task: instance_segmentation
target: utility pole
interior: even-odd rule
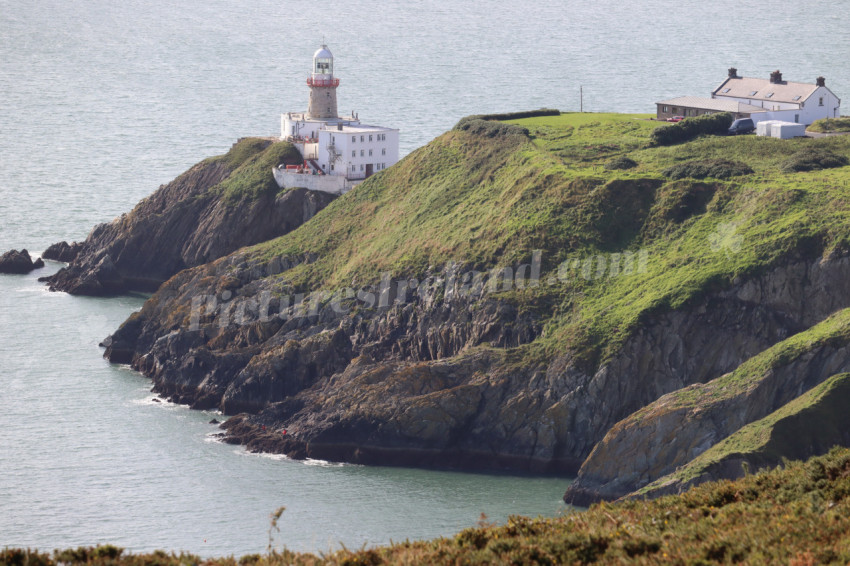
[[[580,112],[584,113],[583,112],[583,86],[580,86]]]

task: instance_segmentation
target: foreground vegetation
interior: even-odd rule
[[[455,536],[428,541],[395,543],[389,546],[316,555],[275,550],[263,555],[207,559],[185,554],[156,553],[131,555],[111,546],[59,551],[48,553],[9,549],[0,552],[0,566],[72,564],[118,565],[125,566],[195,564],[223,565],[304,564],[375,565],[384,564],[587,564],[653,563],[698,564],[726,563],[845,564],[850,560],[850,449],[835,449],[827,455],[732,481],[705,484],[678,496],[670,496],[651,501],[630,501],[595,505],[588,510],[553,519],[512,517],[502,526],[484,525],[462,531]]]

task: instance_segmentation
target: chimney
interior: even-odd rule
[[[728,78],[739,78],[737,74],[737,69],[733,67],[728,69]]]
[[[776,70],[770,74],[770,82],[774,84],[780,84],[783,82],[782,79],[782,75],[780,71]]]
[[[816,80],[816,85],[819,87],[825,87],[825,79],[823,76],[819,76]]]

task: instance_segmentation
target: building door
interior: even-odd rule
[[[366,171],[365,176],[366,178],[370,177],[373,173],[373,164],[366,164]]]

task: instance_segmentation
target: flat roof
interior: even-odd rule
[[[341,130],[330,124],[322,130],[332,131],[342,131],[343,133],[372,133],[377,132],[398,131],[398,129],[390,128],[379,126],[360,124],[356,126],[352,126],[344,125]]]
[[[764,108],[739,102],[733,100],[729,100],[690,96],[683,96],[658,102],[655,104],[660,104],[702,109],[722,112],[745,113],[751,113],[768,111]]]

